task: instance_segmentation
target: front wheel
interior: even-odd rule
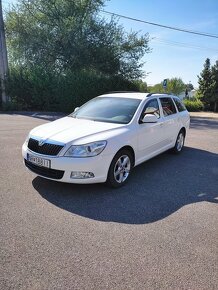
[[[133,158],[131,153],[127,150],[121,150],[116,154],[111,163],[108,173],[107,184],[112,187],[116,188],[124,185],[127,181],[131,172],[133,165]]]
[[[181,152],[183,148],[184,145],[185,137],[184,131],[180,131],[177,137],[175,145],[173,149],[173,152],[177,154]]]

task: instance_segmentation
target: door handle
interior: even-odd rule
[[[164,124],[162,121],[160,124],[161,128]]]

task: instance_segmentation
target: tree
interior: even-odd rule
[[[150,93],[151,92],[155,92],[166,93],[164,92],[171,94],[178,95],[185,90],[186,86],[182,80],[181,78],[175,78],[168,79],[167,83],[167,87],[168,88],[164,89],[162,83],[157,84],[152,87],[149,88]]]
[[[194,89],[194,87],[191,83],[190,81],[187,85],[186,83],[185,96],[186,97],[188,98],[189,97],[189,93]]]
[[[135,81],[134,82],[134,83],[137,87],[140,92],[147,92],[148,90],[147,83],[141,80],[137,80]]]
[[[212,92],[212,76],[211,69],[210,60],[211,59],[207,58],[204,64],[204,67],[202,71],[198,77],[199,89],[199,94],[202,95],[202,100],[205,105],[206,103],[206,106],[210,106],[211,102]]]
[[[194,87],[190,81],[187,85],[186,83],[186,87],[188,91],[189,92],[194,89]]]
[[[150,50],[148,46],[149,38],[148,34],[140,36],[135,32],[128,33],[118,24],[117,19],[113,18],[109,21],[100,16],[100,11],[106,0],[18,0],[18,4],[13,6],[5,15],[7,41],[9,50],[10,75],[7,85],[8,92],[12,98],[12,104],[18,104],[18,109],[62,110],[67,111],[98,95],[109,91],[120,90],[139,90],[140,86],[136,81],[144,75],[142,57]]]
[[[136,32],[126,33],[113,17],[109,23],[99,15],[99,10],[104,5],[104,0],[76,0],[72,1],[66,0],[54,0],[50,1],[44,0],[20,0],[16,6],[6,13],[6,21],[7,37],[9,48],[9,54],[11,62],[20,66],[27,67],[39,66],[45,70],[49,70],[58,73],[64,74],[68,71],[92,70],[109,75],[120,75],[129,80],[140,78],[143,74],[141,60],[145,53],[149,51],[148,44],[149,38],[147,34],[139,37]]]
[[[211,76],[212,76],[211,78],[212,82],[211,89],[212,89],[211,100],[213,104],[214,110],[214,112],[217,112],[218,110],[218,59],[213,67],[212,65],[211,72]]]

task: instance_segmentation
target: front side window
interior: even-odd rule
[[[157,99],[153,99],[149,101],[148,101],[145,106],[142,114],[142,118],[147,114],[153,114],[158,118],[160,118],[160,114],[159,105]]]
[[[161,106],[162,104],[163,113],[165,117],[176,113],[177,112],[174,104],[171,98],[167,98],[163,97],[165,98],[160,98]]]
[[[173,98],[174,101],[176,105],[179,112],[185,111],[186,109],[185,105],[178,99],[177,98]]]

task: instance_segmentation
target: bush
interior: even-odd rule
[[[188,111],[193,112],[202,111],[204,110],[204,106],[201,100],[197,99],[187,99],[183,100],[183,101]]]
[[[2,104],[1,109],[4,111],[22,111],[23,109],[24,108],[17,103],[13,101],[9,102],[9,101],[7,102]]]
[[[19,110],[29,110],[54,111],[71,112],[75,108],[87,101],[98,95],[112,91],[126,90],[133,91],[139,91],[138,84],[125,79],[120,76],[109,76],[89,70],[90,71],[84,70],[74,72],[70,71],[60,74],[43,70],[37,67],[35,67],[30,70],[24,69],[11,69],[10,73],[10,77],[7,84],[7,93],[11,98],[14,108],[19,108]]]

